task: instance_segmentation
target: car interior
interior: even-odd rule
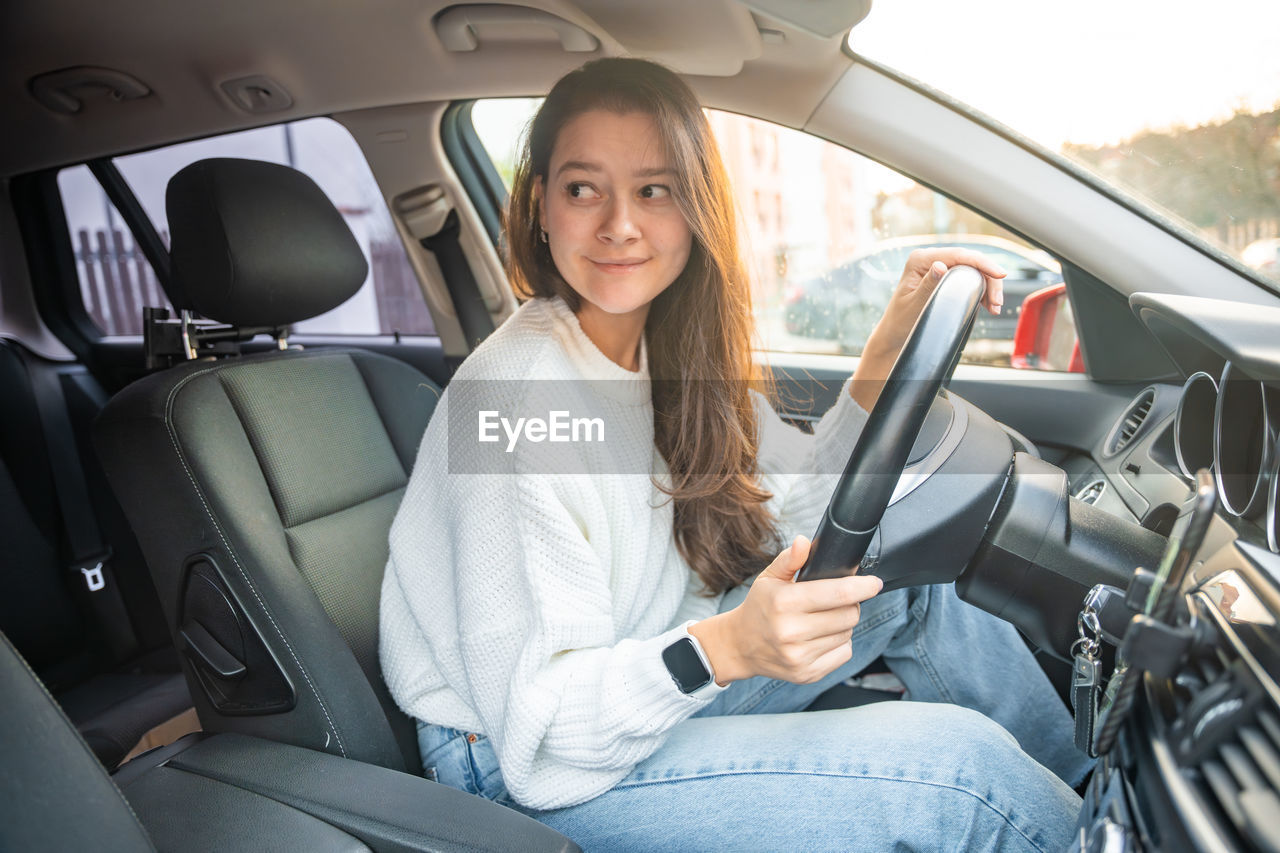
[[[961,357],[982,289],[955,268],[917,326],[851,460],[830,461],[841,478],[816,540],[811,577],[862,565],[895,586],[954,582],[962,598],[1017,625],[1068,703],[1081,701],[1082,665],[1118,668],[1088,746],[1102,755],[1086,787],[1076,846],[1083,850],[1277,850],[1280,839],[1280,292],[1252,271],[1091,174],[934,90],[851,50],[847,37],[872,10],[870,0],[536,1],[479,4],[390,0],[375,7],[276,0],[86,6],[55,0],[8,6],[0,65],[0,260],[0,574],[0,662],[7,701],[0,713],[0,849],[578,850],[576,843],[525,815],[424,776],[413,723],[393,702],[378,670],[377,615],[388,533],[428,421],[455,368],[519,305],[502,267],[504,179],[474,112],[483,100],[542,97],[562,74],[603,55],[648,57],[680,72],[708,109],[770,123],[864,157],[999,225],[1045,259],[1019,306],[1009,362],[980,364]],[[785,419],[806,430],[832,405],[859,351],[841,343],[819,353],[761,347]],[[308,175],[298,136],[316,120],[351,144],[344,174],[368,171],[372,195],[356,206]],[[214,142],[268,131],[284,141],[268,155],[229,155]],[[814,710],[868,701],[868,691],[846,683],[814,702]],[[90,186],[95,227],[78,225],[81,186]],[[374,316],[357,331],[332,317]]]

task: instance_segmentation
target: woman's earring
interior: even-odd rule
[[[544,243],[548,243],[548,234],[546,230],[542,228],[541,233],[541,241]]]

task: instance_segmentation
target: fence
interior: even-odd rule
[[[435,334],[434,324],[425,303],[418,279],[409,264],[403,245],[396,239],[375,239],[369,243],[370,260],[381,335],[392,334],[398,331],[404,334]]]
[[[75,255],[84,305],[92,320],[108,335],[142,335],[142,308],[148,306],[172,309],[149,263],[128,232],[119,228],[92,230],[80,227],[75,234]],[[408,263],[403,247],[396,239],[375,239],[369,244],[370,264],[378,315],[378,327],[359,330],[364,334],[436,334],[417,279]],[[160,236],[168,244],[167,231]]]
[[[164,294],[148,261],[129,235],[119,229],[96,229],[91,237],[89,230],[82,228],[76,232],[75,253],[85,309],[101,330],[110,335],[142,335],[142,310],[144,306],[172,308]],[[162,237],[167,244],[167,233]]]
[[[1227,247],[1234,255],[1239,256],[1247,245],[1257,240],[1280,237],[1280,219],[1251,219],[1242,221],[1226,223],[1209,229],[1202,230],[1210,240],[1219,242]]]

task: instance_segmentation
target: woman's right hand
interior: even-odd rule
[[[815,683],[851,658],[851,634],[860,617],[860,603],[876,595],[884,584],[878,577],[858,575],[796,583],[792,579],[808,557],[810,541],[798,535],[791,546],[783,551],[753,582],[744,601],[737,608],[691,625],[689,631],[697,638],[707,654],[719,684],[759,675],[797,683]]]

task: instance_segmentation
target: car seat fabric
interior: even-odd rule
[[[83,638],[83,631],[69,593],[57,569],[56,553],[31,516],[4,461],[0,457],[0,513],[5,521],[0,527],[0,564],[5,567],[6,594],[0,597],[0,628],[12,636],[15,643],[27,651],[35,666],[49,667],[79,651]]]
[[[134,383],[108,402],[94,429],[106,471],[142,544],[174,636],[189,628],[184,663],[205,730],[238,731],[398,769],[420,770],[414,726],[395,706],[382,681],[377,652],[377,619],[389,529],[440,390],[414,367],[357,348],[272,353],[182,364]],[[174,176],[168,190],[174,278],[186,289],[173,303],[186,299],[212,319],[249,327],[277,327],[331,310],[361,287],[368,266],[337,211],[306,176],[284,166],[222,159],[196,163]],[[190,632],[211,636],[248,673],[224,677],[202,657]],[[192,588],[227,597],[231,617],[192,624]],[[286,688],[271,680],[276,668]]]
[[[96,424],[107,471],[139,535],[175,634],[182,629],[183,586],[191,559],[202,554],[216,565],[222,579],[293,688],[297,702],[291,710],[271,715],[220,714],[200,689],[192,691],[205,729],[241,731],[397,768],[417,753],[398,750],[391,726],[398,726],[406,748],[413,744],[411,727],[385,691],[377,658],[377,615],[381,580],[388,553],[387,534],[408,477],[417,443],[439,394],[431,382],[403,363],[364,351],[329,351],[260,354],[222,363],[190,363],[139,381],[111,401]]]
[[[0,704],[0,755],[4,755],[4,772],[0,774],[0,850],[80,850],[153,851],[154,845],[126,801],[53,700],[4,635],[0,633],[0,683],[5,684],[5,701]]]
[[[135,670],[115,671],[98,675],[59,694],[57,700],[69,718],[76,724],[81,736],[108,769],[113,769],[137,746],[147,732],[192,707],[191,695],[181,671],[149,671],[139,667]]]
[[[204,316],[237,326],[283,326],[318,315],[346,301],[362,287],[369,265],[344,219],[310,177],[294,169],[258,161],[230,158],[212,158],[191,164],[172,176],[165,195],[170,228],[172,280],[166,288],[174,308],[194,310]]]
[[[0,527],[0,570],[7,592],[0,600],[0,625],[34,668],[42,672],[76,655],[84,644],[84,626],[58,565],[58,511],[41,428],[28,375],[13,341],[0,340],[0,392],[5,402],[5,415],[0,420],[0,511],[5,521]],[[70,679],[67,675],[46,680],[55,686]]]
[[[132,641],[119,658],[109,654],[94,613],[73,593],[77,578],[70,575],[48,454],[67,451],[49,444],[32,390],[29,370],[77,370],[20,352],[18,343],[0,339],[0,392],[7,406],[0,427],[0,573],[7,593],[0,600],[0,628],[34,667],[105,766],[113,769],[148,730],[180,714],[192,705],[174,655],[164,653],[172,649],[155,594],[136,545],[88,447],[79,450],[93,505],[87,508],[101,523],[104,542],[114,551],[112,580],[117,583],[127,612],[119,615],[126,623],[112,628]],[[67,396],[68,414],[73,423],[84,423],[95,413],[90,398]],[[82,599],[90,593],[77,589]]]

